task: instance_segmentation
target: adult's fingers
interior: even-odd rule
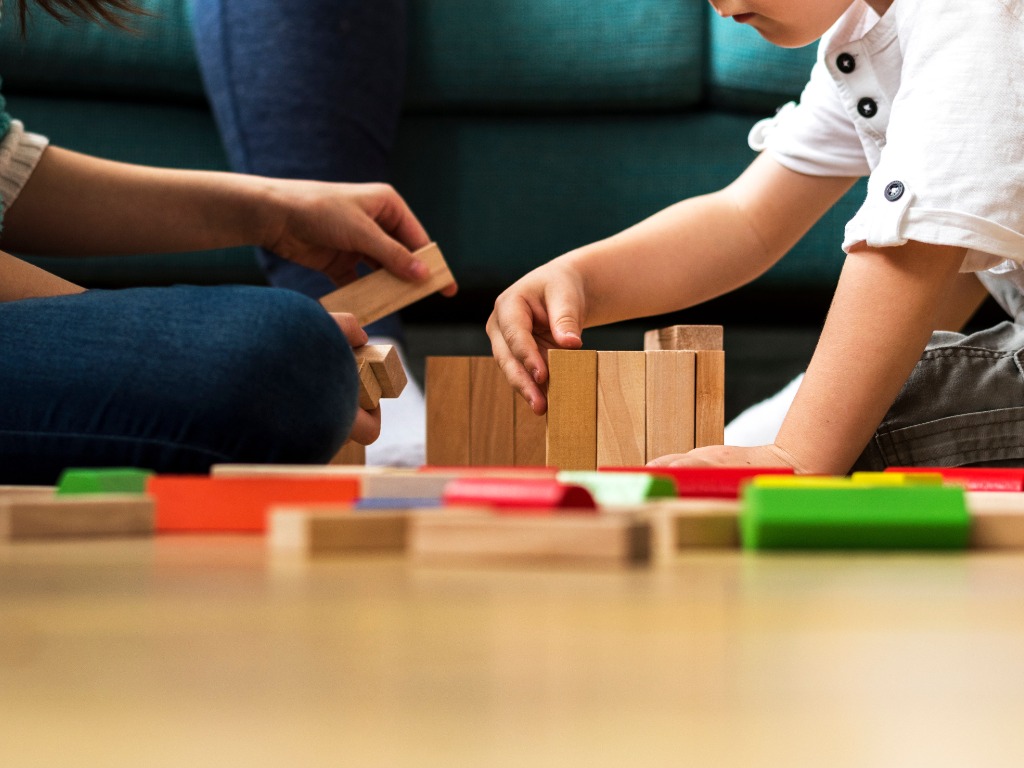
[[[364,346],[368,340],[368,336],[364,329],[360,327],[357,319],[352,313],[332,312],[331,315],[352,347]]]
[[[348,439],[363,445],[370,445],[378,439],[381,429],[381,418],[380,407],[369,411],[357,408],[355,419]]]

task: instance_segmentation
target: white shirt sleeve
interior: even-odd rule
[[[844,251],[862,242],[875,247],[899,246],[910,240],[968,248],[964,271],[991,268],[1006,259],[1024,263],[1024,75],[1024,11],[1021,0],[930,0],[896,3],[890,10],[898,14],[903,62],[900,86],[893,101],[884,147],[869,180],[866,202],[847,226]]]
[[[3,205],[3,210],[9,209],[15,201],[33,171],[48,143],[46,137],[26,131],[23,124],[17,120],[12,120],[9,130],[0,143],[0,199]]]

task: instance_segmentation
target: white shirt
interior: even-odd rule
[[[781,164],[799,173],[827,176],[869,176],[866,201],[847,226],[843,246],[845,252],[861,242],[876,248],[903,245],[909,240],[968,248],[962,271],[991,270],[1024,285],[1024,141],[1024,0],[895,0],[881,19],[861,0],[856,1],[819,42],[817,61],[798,105],[788,105],[773,118],[761,122],[751,131],[750,144],[756,150],[766,149]]]

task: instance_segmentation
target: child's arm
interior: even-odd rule
[[[426,267],[409,252],[430,242],[425,231],[399,195],[386,185],[354,185],[269,179],[238,174],[153,168],[98,159],[50,146],[46,149],[33,173],[6,215],[1,243],[6,249],[28,253],[87,254],[187,251],[241,245],[260,245],[312,268],[322,270],[340,284],[354,278],[356,263],[364,257],[407,279],[426,278]]]
[[[965,253],[965,249],[911,242],[901,247],[886,249],[860,248],[847,258],[827,321],[806,375],[774,445],[755,448],[710,447],[653,462],[660,465],[724,464],[735,465],[789,465],[801,472],[833,474],[847,472],[873,434],[923,352],[931,334],[948,313],[947,305],[958,302],[967,285],[957,274]]]
[[[764,153],[733,184],[719,192],[683,201],[612,237],[565,254],[526,275],[499,296],[487,325],[493,352],[511,384],[542,414],[547,405],[541,388],[547,374],[543,349],[580,347],[580,331],[585,327],[678,310],[721,295],[759,276],[787,252],[812,225],[849,189],[855,179],[807,176],[786,169]]]

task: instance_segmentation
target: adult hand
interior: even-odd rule
[[[545,412],[547,405],[543,389],[548,377],[546,352],[553,348],[578,349],[582,346],[581,334],[586,314],[586,302],[582,276],[563,260],[555,260],[532,271],[504,291],[497,299],[486,326],[494,357],[511,385],[530,403],[534,412],[539,415]]]
[[[683,454],[669,454],[648,462],[647,467],[775,467],[792,468],[799,474],[803,470],[789,453],[775,445],[768,445],[753,447],[722,446],[700,447]]]
[[[379,407],[371,410],[357,409],[349,439],[363,445],[368,445],[376,441],[380,434],[381,426],[381,413]],[[349,313],[330,313],[353,348],[365,345],[368,340],[367,333],[359,326],[356,317]]]

